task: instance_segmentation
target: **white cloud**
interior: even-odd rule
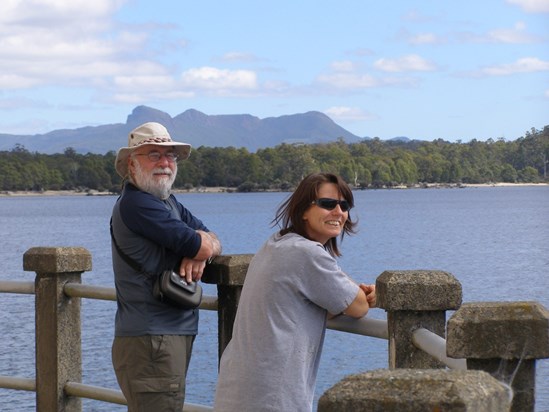
[[[355,121],[370,120],[378,117],[370,113],[366,112],[359,108],[353,107],[338,106],[334,106],[324,110],[324,113],[334,120],[339,121]]]
[[[352,50],[346,53],[348,53],[348,54],[361,57],[366,56],[370,56],[375,54],[375,53],[372,49],[366,48],[360,48]]]
[[[525,57],[527,58],[522,58],[513,63],[496,66],[486,67],[481,70],[482,74],[494,76],[510,75],[518,73],[527,73],[543,71],[549,71],[549,61],[544,61],[537,58],[529,57]]]
[[[147,101],[172,100],[179,99],[188,99],[195,96],[195,92],[175,91],[156,91],[149,89],[142,89],[144,90],[139,90],[123,92],[118,92],[113,95],[111,100],[116,102],[130,104],[141,104]]]
[[[356,70],[356,64],[351,61],[348,60],[344,61],[337,61],[332,63],[331,66],[332,69],[337,72],[351,72]]]
[[[416,82],[415,79],[396,77],[390,77],[380,78],[372,76],[368,74],[340,72],[338,73],[318,75],[315,81],[318,85],[333,89],[340,91],[351,92],[359,92],[365,89],[378,87],[395,86],[402,86],[407,87],[414,86]]]
[[[409,38],[408,41],[411,44],[417,45],[428,44],[438,44],[443,43],[446,41],[437,35],[432,33],[422,33],[416,35]]]
[[[359,89],[375,87],[380,85],[380,82],[372,76],[367,74],[345,73],[335,73],[333,74],[319,75],[316,80],[320,83],[325,84],[338,89]]]
[[[7,90],[14,90],[18,89],[29,88],[40,84],[42,82],[38,79],[27,76],[20,76],[16,74],[0,74],[0,89]]]
[[[186,42],[156,35],[164,33],[173,26],[152,23],[127,25],[123,27],[116,24],[114,14],[128,0],[11,0],[0,3],[0,88],[4,90],[15,90],[35,87],[61,86],[67,88],[95,86],[97,100],[138,103],[151,99],[169,99],[193,96],[195,92],[187,90],[177,75],[177,68],[155,60],[161,52],[177,52],[186,46]]]
[[[212,67],[189,68],[178,75],[176,66],[169,66],[158,59],[158,54],[164,52],[175,53],[188,44],[183,40],[176,41],[165,36],[156,36],[173,27],[169,25],[158,25],[153,23],[125,25],[123,29],[114,21],[114,14],[127,0],[8,0],[0,3],[0,88],[4,90],[26,89],[39,86],[86,87],[92,85],[97,88],[97,99],[133,103],[145,101],[192,97],[201,92],[226,96],[247,93],[257,93],[259,87],[256,73],[248,70],[228,70]],[[222,56],[225,61],[257,61],[256,57],[248,53],[231,52]]]
[[[250,53],[240,52],[230,52],[226,53],[222,56],[221,61],[232,62],[254,62],[259,61],[258,57]]]
[[[508,3],[516,5],[520,7],[524,10],[528,12],[537,13],[544,13],[549,12],[549,0],[507,0]]]
[[[70,86],[111,83],[112,76],[136,72],[136,67],[155,66],[153,71],[160,71],[159,66],[153,63],[143,64],[139,52],[148,39],[147,34],[138,31],[130,32],[113,30],[113,15],[125,1],[121,0],[96,0],[92,2],[87,0],[11,0],[0,3],[0,72],[2,76],[0,84],[3,88],[22,89],[37,86],[48,86],[55,85]]]
[[[496,28],[487,32],[481,33],[477,33],[470,31],[461,31],[438,34],[432,33],[421,33],[413,35],[404,29],[399,32],[398,38],[403,39],[408,43],[414,45],[424,45],[428,44],[435,45],[453,43],[461,43],[466,44],[471,43],[475,44],[490,43],[515,44],[523,44],[534,43],[544,41],[541,37],[528,32],[526,23],[523,21],[517,21],[513,27]]]
[[[487,35],[487,41],[499,43],[514,44],[532,43],[538,40],[535,37],[524,32],[526,25],[522,22],[517,22],[513,29],[497,29],[490,31]]]
[[[36,27],[48,28],[54,31],[70,30],[81,31],[100,31],[110,24],[112,14],[118,10],[127,0],[96,0],[92,1],[84,0],[8,0],[0,3],[0,26],[2,30],[11,31],[25,29],[32,30]]]
[[[321,74],[316,77],[313,88],[317,91],[323,88],[325,92],[329,90],[332,92],[336,91],[355,92],[359,92],[364,89],[389,86],[400,85],[407,87],[411,85],[415,84],[416,80],[408,78],[398,77],[377,77],[367,73],[361,72],[360,65],[353,61],[345,60],[343,61],[336,61],[331,64],[329,73]]]
[[[118,90],[131,90],[135,91],[144,90],[169,90],[173,89],[175,83],[172,77],[167,75],[143,75],[141,76],[137,75],[135,76],[116,76],[114,79],[114,83]]]
[[[436,69],[436,66],[421,57],[417,55],[408,55],[395,59],[389,59],[383,58],[378,60],[374,62],[374,67],[380,70],[388,72],[396,72],[419,71],[432,71]]]
[[[212,67],[191,68],[183,73],[179,78],[166,74],[161,74],[116,76],[114,82],[116,92],[114,96],[115,101],[127,103],[137,103],[145,101],[184,99],[191,98],[200,93],[204,93],[222,96],[236,96],[245,93],[257,93],[258,86],[255,72],[244,70],[225,70]]]
[[[256,72],[248,70],[234,70],[220,69],[212,67],[199,67],[190,69],[182,73],[181,77],[182,85],[192,89],[217,90],[223,91],[245,89],[250,91],[258,88]]]
[[[434,21],[440,21],[442,17],[439,15],[427,15],[422,12],[417,10],[418,9],[414,9],[409,11],[400,18],[405,21],[414,22],[420,24],[425,24]]]

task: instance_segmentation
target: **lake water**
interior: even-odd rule
[[[385,270],[433,269],[451,272],[462,284],[464,301],[538,301],[549,309],[549,187],[495,187],[447,189],[376,190],[355,192],[356,207],[351,213],[359,219],[359,234],[344,239],[340,262],[343,269],[359,281],[371,283]],[[1,280],[34,280],[34,273],[22,271],[22,255],[33,246],[83,246],[92,253],[93,271],[83,274],[83,283],[113,287],[108,222],[116,197],[82,196],[48,196],[44,197],[0,197]],[[270,222],[277,207],[289,193],[251,193],[247,194],[181,194],[176,196],[215,232],[223,242],[225,254],[254,253],[272,232]],[[0,375],[34,378],[34,298],[28,295],[2,294],[0,298]],[[328,331],[319,373],[316,398],[347,374],[387,367],[387,341]],[[110,359],[115,303],[82,299],[83,383],[118,389]],[[217,371],[217,322],[215,313],[202,310],[199,336],[196,342],[188,378],[187,401],[211,406]],[[31,392],[0,389],[0,411],[35,411],[35,395]],[[549,360],[537,362],[536,412],[549,411]],[[125,407],[93,401],[83,401],[83,411],[124,411]],[[385,318],[383,310],[372,310],[369,316]],[[205,285],[205,294],[216,294],[214,285]]]

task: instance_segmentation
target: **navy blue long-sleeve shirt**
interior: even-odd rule
[[[205,225],[171,195],[169,200],[162,200],[142,190],[127,182],[120,197],[113,208],[112,219],[113,236],[121,250],[138,264],[142,270],[135,270],[121,257],[113,243],[112,251],[117,299],[117,311],[115,321],[115,336],[134,336],[167,334],[192,335],[197,333],[198,325],[198,310],[182,310],[156,300],[152,294],[154,280],[164,270],[170,268],[178,268],[183,257],[194,257],[199,251],[201,244],[201,238],[197,230],[209,231]]]

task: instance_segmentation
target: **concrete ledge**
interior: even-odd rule
[[[484,371],[397,369],[393,370],[380,369],[360,374],[348,376],[324,393],[319,401],[318,412],[348,412],[365,411],[402,412],[433,411],[458,412],[499,412],[508,411],[510,407],[510,396],[508,388]]]
[[[66,273],[90,271],[92,268],[92,259],[91,254],[87,249],[80,247],[33,247],[26,251],[23,256],[23,269],[26,271],[33,271],[42,274]]]
[[[378,306],[388,311],[398,311],[402,310],[413,311],[434,311],[456,309],[462,304],[462,290],[461,285],[454,276],[449,273],[441,271],[415,270],[406,270],[404,271],[385,271],[377,278],[376,289]]]
[[[454,358],[489,359],[493,358],[506,359],[540,359],[549,357],[549,311],[537,302],[481,302],[477,303],[465,303],[450,319],[447,326],[447,355]]]
[[[202,281],[206,283],[229,286],[242,286],[251,260],[254,255],[252,254],[238,254],[236,255],[222,255],[215,258],[212,263],[207,265],[203,273]]]

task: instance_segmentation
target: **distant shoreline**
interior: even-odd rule
[[[45,196],[117,196],[120,194],[114,192],[91,190],[86,191],[68,190],[46,190],[44,191],[0,191],[0,197],[22,197]],[[236,192],[237,188],[217,187],[200,187],[187,190],[188,189],[181,189],[173,190],[173,194],[200,193],[225,193]]]
[[[45,191],[0,191],[0,197],[15,197],[38,196],[118,196],[118,194],[109,192],[104,192],[93,190],[87,191],[65,190],[49,190]],[[549,183],[498,183],[476,184],[450,184],[438,183],[436,184],[419,184],[411,187],[403,186],[397,186],[390,188],[386,188],[386,190],[423,188],[460,188],[495,187],[506,187],[549,186]],[[209,193],[236,193],[238,188],[222,187],[201,187],[190,189],[181,189],[173,190],[174,194]],[[367,190],[373,190],[374,188],[364,189]]]

